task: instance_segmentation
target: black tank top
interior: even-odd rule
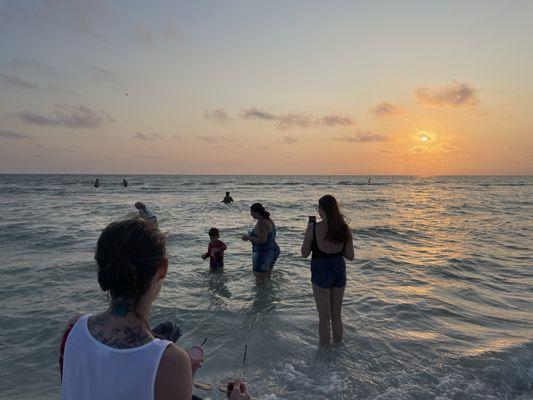
[[[316,239],[316,223],[314,223],[313,226],[313,236],[311,249],[312,251],[312,259],[327,258],[333,258],[338,257],[343,255],[345,249],[346,243],[347,242],[344,242],[343,247],[341,251],[336,253],[327,253],[320,250]]]

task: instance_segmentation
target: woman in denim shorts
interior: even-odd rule
[[[316,223],[314,217],[310,217],[301,251],[302,256],[306,258],[312,253],[311,268],[311,279],[314,296],[319,316],[319,336],[321,344],[329,344],[332,330],[334,342],[342,340],[343,334],[343,327],[341,315],[343,297],[346,284],[346,267],[344,259],[354,260],[353,238],[351,231],[339,209],[336,199],[331,195],[325,195],[319,199],[317,209],[322,221]]]
[[[276,228],[274,222],[270,217],[270,213],[266,211],[262,204],[258,203],[254,203],[250,209],[251,215],[257,222],[255,226],[249,233],[242,236],[243,240],[252,242],[252,257],[253,269],[257,285],[261,285],[265,283],[266,278],[270,275],[276,261],[280,253],[280,249],[276,241]]]

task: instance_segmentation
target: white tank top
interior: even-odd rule
[[[155,379],[162,354],[171,341],[156,339],[144,345],[127,349],[118,349],[110,347],[100,342],[89,333],[87,324],[89,315],[84,315],[76,323],[69,334],[65,346],[61,395],[62,400],[97,400],[110,399],[119,400],[154,400]]]

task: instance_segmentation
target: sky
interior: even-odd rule
[[[135,1],[120,2],[67,0],[0,0],[0,173],[233,174],[440,175],[533,174],[533,0],[353,1]]]

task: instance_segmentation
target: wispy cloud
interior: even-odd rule
[[[61,80],[67,79],[72,77],[72,73],[67,71],[48,64],[42,62],[36,59],[14,59],[7,62],[8,68],[13,71],[22,71],[33,75],[36,74],[40,74],[44,75],[48,78],[56,79]]]
[[[175,23],[171,22],[161,27],[156,29],[150,28],[145,25],[140,23],[135,25],[133,31],[133,38],[136,42],[145,47],[151,47],[161,42],[167,42],[182,37],[183,35],[178,29]]]
[[[157,159],[166,158],[163,156],[159,155],[141,154],[135,154],[135,157],[147,159]]]
[[[219,108],[211,111],[205,111],[204,116],[207,119],[214,121],[218,123],[223,123],[227,122],[230,118],[227,112],[223,109]]]
[[[50,115],[47,116],[28,111],[21,112],[15,114],[22,122],[30,124],[48,126],[61,126],[76,129],[84,128],[91,129],[99,128],[106,123],[113,121],[110,115],[104,111],[95,111],[83,105],[60,105],[55,108]]]
[[[307,128],[313,121],[307,116],[299,114],[285,114],[287,115],[282,115],[278,117],[278,127],[281,129],[289,129],[294,127],[303,128]]]
[[[294,144],[298,142],[298,138],[293,136],[285,136],[284,135],[283,140],[286,144]]]
[[[19,78],[15,76],[4,74],[0,74],[0,76],[5,83],[12,87],[17,88],[34,90],[38,90],[39,91],[43,89],[38,85],[23,79]]]
[[[379,117],[399,117],[407,115],[407,112],[400,107],[394,105],[386,101],[385,101],[376,105],[371,111],[374,114]]]
[[[366,131],[358,131],[355,135],[338,137],[333,140],[348,142],[359,143],[382,142],[389,142],[393,140],[388,136],[383,135],[370,132]]]
[[[478,104],[477,90],[466,83],[455,82],[448,86],[438,87],[421,87],[417,89],[415,93],[419,101],[423,106],[430,107],[445,107],[458,108],[464,106],[472,106]]]
[[[0,74],[1,80],[11,87],[19,89],[25,89],[38,91],[42,91],[44,89],[39,85],[34,83],[12,75],[4,74]],[[46,90],[56,93],[65,94],[76,94],[75,92],[58,83],[54,83],[46,85]]]
[[[50,147],[38,144],[36,147],[40,149],[42,149],[48,151],[63,153],[80,153],[83,151],[76,149],[64,148]]]
[[[31,138],[31,136],[26,134],[16,132],[7,130],[1,130],[0,128],[0,138],[17,139],[26,139]]]
[[[256,119],[273,122],[276,122],[279,129],[283,129],[298,128],[303,129],[312,126],[325,126],[329,127],[354,125],[354,122],[346,116],[333,114],[327,115],[316,119],[310,116],[303,114],[294,113],[280,114],[276,114],[253,107],[251,108],[242,110],[238,117],[245,119]]]
[[[116,70],[99,66],[81,61],[77,61],[76,64],[77,68],[83,73],[88,75],[92,80],[98,83],[102,83],[119,82],[123,80],[123,74]]]
[[[134,138],[139,140],[146,141],[150,141],[159,140],[163,139],[161,135],[155,133],[147,134],[139,132],[136,132],[135,136],[134,134]]]
[[[213,136],[206,135],[202,136],[198,136],[199,140],[206,143],[211,144],[223,145],[229,142],[233,143],[236,141],[235,140],[226,136]]]
[[[211,136],[199,136],[198,139],[204,142],[212,144],[217,142],[218,140],[218,138]]]
[[[327,126],[351,126],[355,124],[353,120],[348,117],[341,115],[331,114],[326,116],[325,116],[316,121],[318,125],[319,124]]]
[[[260,119],[270,121],[274,121],[278,119],[279,118],[275,115],[258,109],[254,107],[255,108],[246,109],[242,110],[240,114],[238,115],[242,118],[247,119]]]
[[[66,94],[71,95],[76,94],[78,93],[66,87],[61,84],[54,83],[54,84],[47,85],[47,89],[52,92],[60,94]]]

